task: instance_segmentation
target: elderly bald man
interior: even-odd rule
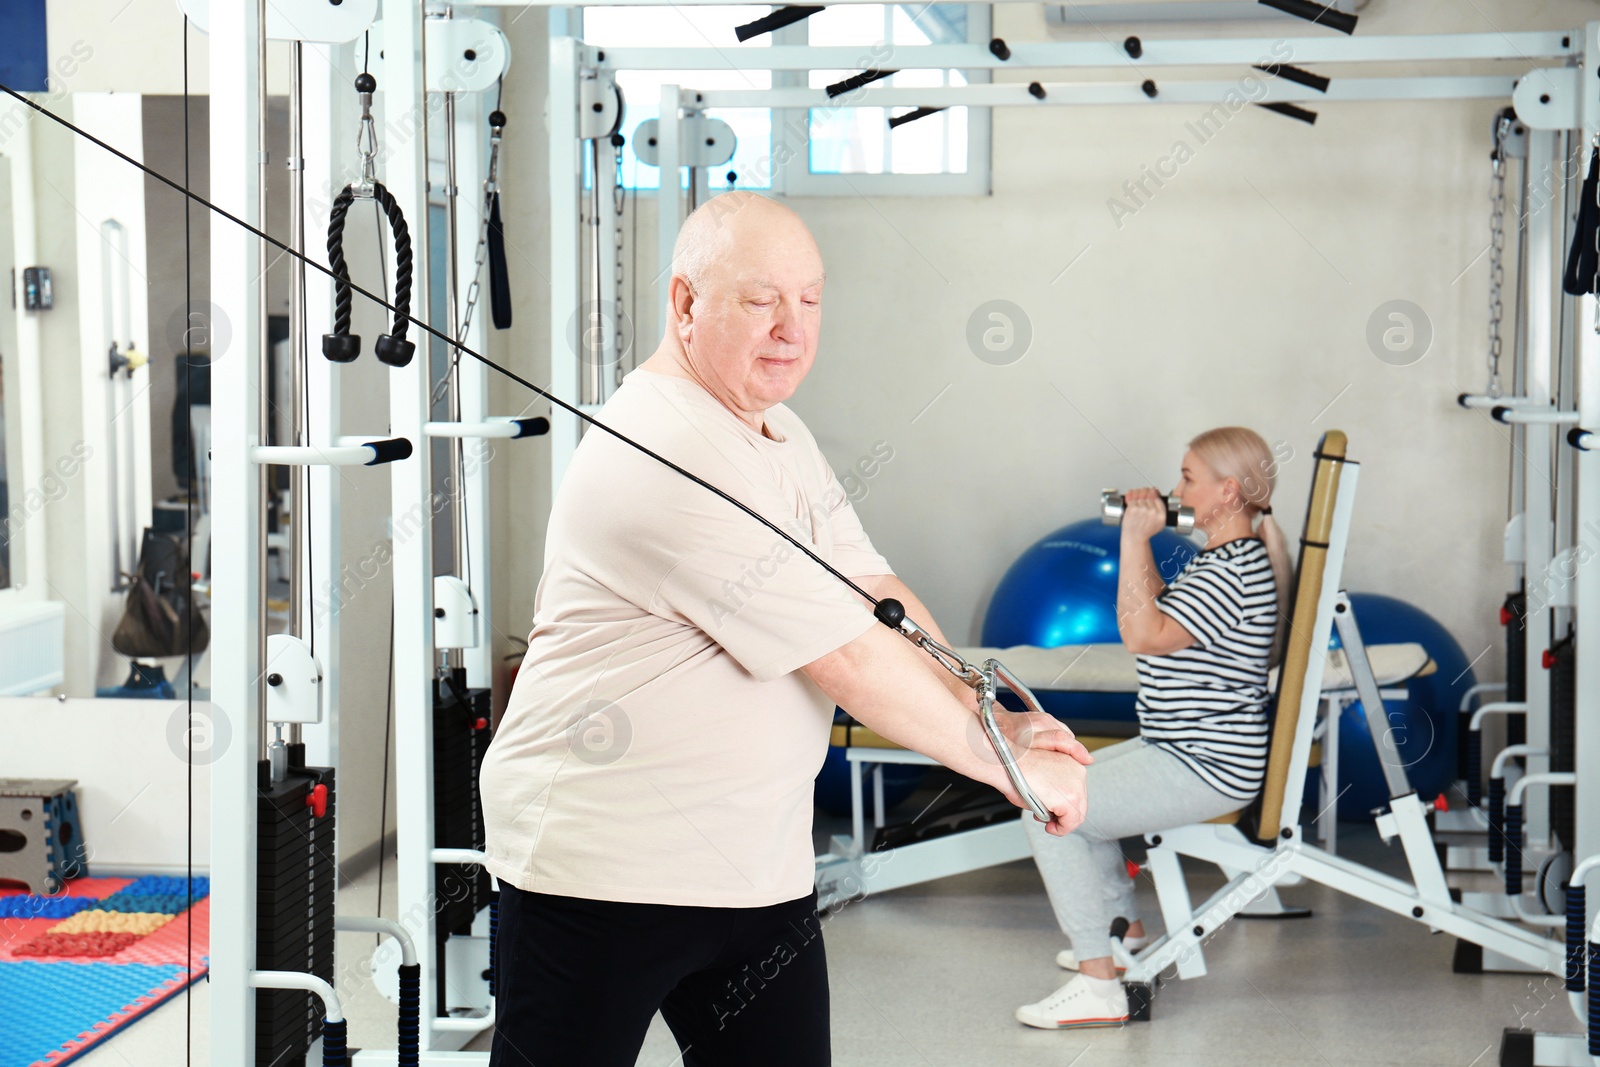
[[[875,619],[862,598],[751,516],[601,430],[584,437],[553,504],[528,650],[481,775],[490,871],[501,881],[494,1067],[633,1064],[656,1010],[674,1032],[687,1067],[816,1067],[830,1062],[827,973],[813,886],[812,785],[826,751],[835,703],[886,736],[1020,801],[977,727],[973,692]],[[816,357],[825,271],[814,239],[794,212],[750,193],[724,193],[688,218],[674,247],[665,337],[606,404],[601,420],[716,486],[793,535],[874,597],[894,597],[941,642],[945,640],[925,608],[876,551],[809,431],[784,403],[800,386]],[[1012,716],[1005,727],[1024,749],[1020,764],[1062,834],[1082,821],[1085,750],[1059,723]]]

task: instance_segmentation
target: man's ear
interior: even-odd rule
[[[690,285],[682,275],[673,274],[669,283],[669,303],[680,337],[692,325],[695,297]]]

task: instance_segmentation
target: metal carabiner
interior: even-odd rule
[[[977,692],[980,719],[984,732],[1017,794],[1040,822],[1050,822],[1052,816],[1030,787],[995,717],[994,706],[997,696],[997,681],[1001,681],[1019,697],[1030,711],[1045,713],[1032,692],[995,659],[987,659],[981,668],[974,666],[953,650],[935,640],[905,614],[903,605],[896,599],[886,598],[878,602],[874,612],[878,619],[928,654],[943,667]]]
[[[376,182],[376,162],[377,146],[374,120],[372,114],[372,102],[377,80],[369,73],[363,72],[354,80],[361,109],[361,116],[356,141],[356,147],[361,159],[361,180],[351,188],[356,198],[369,199],[373,198]]]

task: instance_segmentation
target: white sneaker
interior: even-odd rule
[[[1083,975],[1078,975],[1048,997],[1038,1002],[1020,1007],[1015,1014],[1018,1021],[1030,1026],[1043,1029],[1083,1028],[1121,1026],[1129,1019],[1129,1007],[1126,992],[1119,981],[1094,979]]]
[[[1141,937],[1124,939],[1120,942],[1112,940],[1112,954],[1118,974],[1124,973],[1130,961],[1130,954],[1138,952],[1149,945],[1151,938],[1147,935]],[[1066,949],[1059,952],[1055,958],[1058,966],[1066,970],[1077,971],[1078,963],[1074,950]]]

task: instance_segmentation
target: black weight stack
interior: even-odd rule
[[[334,829],[334,770],[304,767],[304,746],[290,746],[289,771],[283,783],[269,783],[263,762],[258,797],[258,857],[256,969],[312,973],[332,983],[334,975],[334,896],[337,874]],[[306,991],[265,989],[256,991],[256,1062],[260,1064],[300,1063],[321,1032],[323,1010],[319,998]]]
[[[1553,661],[1550,674],[1551,746],[1550,771],[1555,772],[1574,772],[1575,762],[1576,641],[1571,634],[1554,644],[1552,649]],[[1564,851],[1575,848],[1575,792],[1573,786],[1552,786],[1550,796],[1550,822],[1553,833]]]
[[[1507,597],[1503,611],[1506,618],[1506,678],[1507,688],[1504,700],[1511,702],[1524,702],[1527,698],[1527,643],[1526,620],[1527,600],[1525,592],[1520,591]],[[1526,743],[1526,723],[1524,715],[1512,715],[1507,718],[1507,745]]]
[[[454,669],[449,676],[435,681],[433,740],[435,847],[481,850],[486,845],[478,781],[482,760],[491,738],[491,695],[488,689],[467,689],[464,670]],[[444,943],[450,935],[470,935],[474,917],[491,902],[492,888],[489,874],[480,867],[464,865],[437,865],[436,870],[438,960],[436,994],[438,1014],[447,1014]]]

